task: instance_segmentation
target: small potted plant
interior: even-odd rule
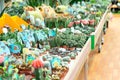
[[[39,59],[34,60],[32,63],[33,68],[34,66],[35,72],[35,76],[36,80],[43,80],[43,74],[42,69],[44,65],[42,61]]]
[[[22,63],[24,64],[20,65],[18,69],[19,69],[19,73],[22,74],[26,74],[27,75],[31,74],[31,64],[27,63],[29,64]]]

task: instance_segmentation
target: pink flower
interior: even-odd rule
[[[90,25],[94,25],[95,21],[96,20],[89,20],[89,23]]]
[[[32,62],[32,66],[37,69],[40,68],[42,68],[44,66],[43,62],[39,59],[37,59]]]
[[[88,25],[89,23],[89,21],[87,20],[81,20],[81,23],[85,24],[83,25]]]
[[[4,62],[4,56],[0,56],[0,64]]]
[[[75,21],[76,26],[78,24],[80,24],[80,21]]]
[[[74,22],[70,22],[68,25],[68,27],[72,27],[74,24]]]

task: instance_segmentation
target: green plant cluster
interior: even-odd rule
[[[5,33],[0,34],[0,41],[6,41],[10,39],[12,39],[16,40],[15,44],[17,44],[21,46],[21,51],[25,46],[25,45],[20,43],[17,38],[17,35],[18,31],[13,32],[9,31],[8,33],[4,34]]]
[[[67,30],[63,33],[59,33],[56,37],[49,40],[51,47],[58,47],[66,45],[66,46],[71,47],[77,47],[82,48],[83,47],[85,43],[88,38],[88,36],[82,33],[80,34],[73,34],[69,28],[68,30]]]
[[[57,0],[60,5],[69,5],[69,3],[73,0]]]
[[[13,3],[11,7],[6,8],[5,12],[12,16],[16,15],[21,16],[22,15],[24,11],[23,6],[17,3]]]
[[[49,5],[52,6],[56,3],[56,0],[26,0],[26,4],[33,7],[37,7],[42,5],[43,4]]]
[[[4,34],[5,33],[0,34],[0,41],[7,41],[9,39],[17,39],[17,32],[18,31],[14,32],[9,31],[8,33]]]
[[[43,0],[26,0],[27,5],[34,7],[36,7],[41,6],[41,5],[43,2]]]
[[[67,28],[69,23],[73,20],[72,19],[66,18],[54,18],[50,19],[52,18],[48,18],[46,19],[45,20],[46,26],[50,28],[51,29],[52,28],[56,28],[54,27],[59,28]]]
[[[75,27],[75,29],[80,31],[85,34],[89,36],[91,33],[95,31],[95,28],[89,26],[81,27],[77,27],[79,26]]]

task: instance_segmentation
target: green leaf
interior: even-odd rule
[[[0,16],[1,18],[7,8],[9,4],[7,4],[4,8],[0,14]]]

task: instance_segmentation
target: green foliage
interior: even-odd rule
[[[73,0],[58,0],[58,3],[61,5],[69,5],[69,3]]]
[[[91,33],[95,31],[95,28],[94,27],[86,26],[84,27],[75,27],[75,29],[80,31],[85,34],[89,36]]]
[[[60,47],[62,45],[62,41],[60,37],[60,36],[57,35],[56,37],[52,38],[49,39],[50,46],[53,47]]]
[[[83,0],[73,0],[69,3],[72,4],[77,2],[81,2]]]
[[[50,28],[50,29],[54,27],[55,27],[55,19],[54,19],[49,18],[45,19],[46,26]]]
[[[97,0],[90,0],[91,3],[96,3]]]
[[[45,18],[46,26],[50,28],[50,29],[55,28],[67,28],[69,23],[73,20],[72,19],[62,18],[54,18],[50,19],[52,18],[47,18],[46,20]]]
[[[23,8],[25,6],[21,6],[21,5],[17,3],[13,3],[11,7],[6,8],[5,12],[12,16],[17,15],[17,16],[21,16],[22,15],[24,11]]]
[[[26,0],[27,5],[34,7],[36,7],[41,6],[41,5],[43,2],[43,0]]]
[[[64,20],[65,24],[65,28],[67,28],[69,23],[73,20],[68,18],[67,20]]]
[[[17,37],[17,34],[13,32],[8,32],[7,34],[3,34],[5,33],[0,34],[0,40],[3,41],[7,41],[9,39],[15,39],[16,41]]]
[[[69,30],[71,29],[67,29],[64,33],[59,33],[55,38],[51,38],[49,42],[50,42],[51,47],[58,47],[66,45],[66,46],[71,47],[78,47],[82,48],[84,45],[87,39],[87,36],[86,35],[82,33],[77,35],[78,34],[74,34]]]
[[[17,35],[18,31],[12,32],[10,31],[6,34],[2,33],[1,35],[0,33],[0,41],[7,41],[9,39],[15,39],[16,40],[15,44],[17,44],[21,46],[21,52],[22,50],[25,46],[25,45],[20,43],[17,38]]]
[[[55,7],[56,5],[57,0],[49,0],[49,4],[51,7]]]
[[[49,6],[49,5],[53,6],[53,4],[56,4],[52,2],[54,1],[50,0],[26,0],[27,5],[34,7],[37,7],[43,5],[41,4],[45,4]]]

